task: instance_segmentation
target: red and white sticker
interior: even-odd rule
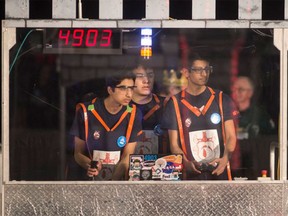
[[[191,151],[194,158],[197,162],[209,162],[215,159],[220,157],[220,148],[218,134],[216,129],[212,129],[208,130],[201,130],[197,131],[189,132],[189,138]]]

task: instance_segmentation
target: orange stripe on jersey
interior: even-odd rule
[[[107,131],[110,131],[110,129],[104,121],[100,116],[96,110],[94,109],[90,111],[93,113],[93,114],[99,121]]]
[[[138,136],[142,134],[143,134],[143,130],[142,130],[138,132],[137,135]]]
[[[208,86],[209,91],[210,89],[211,95],[208,101],[205,105],[203,110],[201,111],[197,108],[191,105],[185,98],[185,94],[186,94],[184,90],[182,91],[181,96],[182,97],[181,102],[192,112],[198,117],[202,114],[203,115],[205,115],[207,111],[210,107],[215,97],[215,92],[209,87]]]
[[[182,99],[181,98],[181,102],[191,111],[198,117],[202,114],[201,113],[198,108],[193,107],[189,102],[186,101],[188,100]]]
[[[202,109],[202,114],[205,115],[207,111],[210,107],[215,97],[215,92],[209,87],[208,86],[209,91],[210,89],[211,95],[203,110]]]
[[[160,108],[160,104],[159,106],[160,101],[158,97],[156,96],[158,95],[153,94],[153,96],[157,104],[147,113],[145,115],[143,118],[145,120],[147,120],[154,112]]]
[[[126,134],[126,142],[129,143],[129,141],[131,134],[134,123],[135,118],[136,114],[136,106],[134,105],[132,105],[132,111],[128,126],[128,128]]]
[[[187,152],[184,138],[184,135],[182,123],[180,112],[177,100],[174,95],[173,97],[172,95],[172,99],[174,104],[176,115],[177,120],[178,124],[180,139],[180,141],[182,148],[183,153],[187,156]]]
[[[123,120],[127,115],[128,113],[126,110],[121,116],[117,123],[115,125],[111,130],[112,131],[114,131]]]
[[[108,131],[114,131],[119,125],[127,115],[128,113],[126,110],[121,116],[118,121],[113,127],[111,130],[108,126],[98,113],[95,109],[92,109],[91,111],[93,114],[99,121],[106,130],[106,131],[110,132]]]
[[[222,127],[222,134],[224,143],[224,147],[226,145],[226,141],[225,128],[224,118],[223,111],[223,94],[222,90],[219,94],[219,106],[221,115]],[[232,175],[231,173],[230,164],[228,160],[227,167],[227,172],[228,180],[232,181]]]
[[[84,104],[82,103],[80,103],[76,105],[76,111],[78,111],[82,106],[84,118],[84,125],[85,129],[84,127],[85,133],[85,141],[88,151],[90,158],[92,161],[92,156],[88,143],[88,117],[87,110]]]

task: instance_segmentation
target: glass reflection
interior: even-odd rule
[[[105,80],[105,75],[114,73],[120,70],[131,70],[143,62],[140,56],[140,46],[141,28],[133,31],[126,31],[123,35],[123,55],[55,54],[43,54],[41,47],[43,45],[42,32],[32,32],[23,46],[13,68],[10,73],[10,180],[80,180],[86,172],[74,160],[74,139],[69,132],[73,122],[76,104],[85,101],[89,101],[95,97],[101,97],[106,95]],[[270,143],[278,140],[279,94],[279,53],[273,44],[273,38],[270,29],[261,30],[243,29],[153,29],[153,39],[152,57],[145,61],[146,66],[153,70],[154,76],[153,93],[164,97],[174,95],[186,87],[187,81],[183,74],[183,68],[189,66],[188,55],[192,52],[200,52],[210,56],[213,69],[209,79],[209,86],[221,90],[232,97],[237,105],[246,95],[259,108],[251,110],[246,114],[239,105],[240,116],[237,122],[238,140],[236,149],[230,161],[233,177],[247,177],[250,181],[260,176],[262,170],[267,170],[270,176],[269,155]],[[10,51],[10,61],[11,63],[29,29],[17,29],[17,43]],[[237,84],[239,77],[246,77],[247,85]],[[170,151],[168,147],[161,146],[162,151],[166,147],[166,152]],[[144,73],[143,78],[148,78]],[[263,114],[265,118],[259,116]]]

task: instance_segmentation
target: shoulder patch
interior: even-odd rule
[[[127,104],[126,111],[130,113],[131,113],[133,109],[133,108],[128,105]]]
[[[233,117],[234,116],[238,116],[240,114],[239,111],[235,110],[232,112]]]
[[[94,104],[90,104],[88,107],[88,109],[89,111],[94,110]]]

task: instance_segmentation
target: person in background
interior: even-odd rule
[[[75,145],[74,154],[75,161],[84,169],[87,170],[87,178],[94,176],[96,180],[119,180],[128,179],[129,155],[133,154],[138,140],[142,131],[141,120],[142,118],[141,111],[134,106],[129,106],[135,87],[135,76],[132,72],[128,73],[119,72],[106,78],[106,86],[108,95],[104,98],[97,98],[85,103],[81,103],[77,105],[77,111],[71,131],[71,134],[74,135],[74,141]],[[93,168],[90,163],[93,161],[98,161],[98,166]]]
[[[240,156],[239,157],[240,167],[235,171],[235,175],[237,175],[240,177],[246,177],[250,180],[256,180],[259,174],[257,171],[257,159],[256,138],[262,135],[267,135],[275,133],[275,126],[274,122],[268,113],[263,107],[256,105],[255,100],[253,102],[254,90],[254,84],[250,78],[245,76],[239,76],[233,84],[232,89],[232,97],[240,113],[238,120],[237,127],[237,135],[239,151]]]
[[[153,69],[146,67],[143,63],[133,69],[133,73],[135,74],[136,78],[135,83],[135,87],[131,102],[137,106],[142,112],[143,117],[142,121],[143,135],[143,140],[137,143],[137,145],[135,153],[140,154],[169,154],[169,146],[167,132],[163,131],[160,124],[165,100],[165,97],[162,97],[152,92],[153,91],[154,81],[155,75]]]
[[[238,121],[238,125],[237,138],[240,139],[245,139],[254,138],[261,134],[270,134],[275,132],[275,123],[267,112],[263,107],[258,106],[252,102],[252,98],[254,94],[254,84],[250,78],[243,76],[239,76],[236,80],[233,85],[232,92],[233,92],[232,96],[240,112],[240,117]]]
[[[239,114],[229,96],[218,90],[210,88],[206,85],[213,68],[207,59],[196,54],[189,58],[190,66],[182,70],[188,81],[187,88],[183,90],[179,93],[171,97],[165,108],[164,114],[162,120],[162,127],[168,129],[169,138],[170,142],[170,146],[172,153],[181,153],[184,157],[184,178],[188,180],[223,180],[232,179],[229,167],[229,160],[236,146],[236,135],[234,119]]]

